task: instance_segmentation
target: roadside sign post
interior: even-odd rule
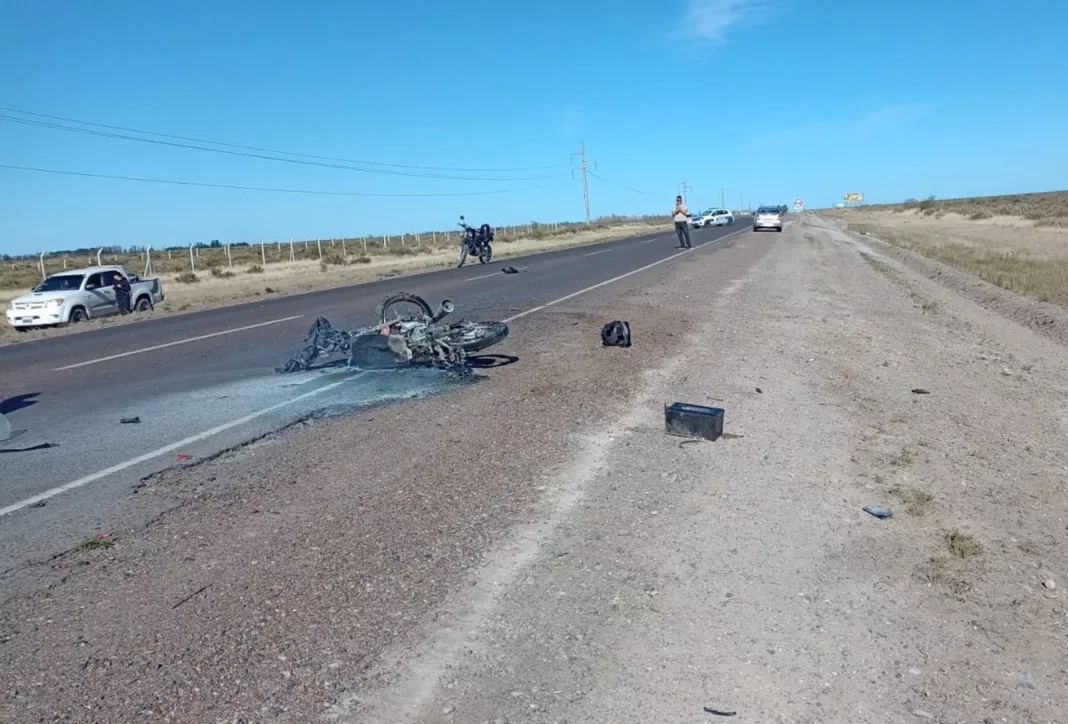
[[[802,198],[795,198],[793,204],[794,208],[796,212],[801,213],[804,207]]]

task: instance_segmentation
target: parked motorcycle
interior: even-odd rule
[[[492,257],[492,248],[491,243],[494,238],[494,230],[486,223],[476,229],[466,224],[465,217],[461,214],[459,224],[463,230],[458,255],[457,268],[463,267],[469,253],[478,257],[481,264],[488,264]]]
[[[451,323],[441,323],[442,319],[456,309],[450,300],[443,300],[437,311],[433,311],[427,302],[417,295],[399,291],[385,297],[375,310],[373,324],[350,331],[336,330],[324,317],[318,317],[304,339],[305,346],[276,371],[288,373],[307,369],[315,359],[340,352],[348,355],[347,366],[361,368],[394,368],[409,365],[426,365],[450,367],[465,367],[468,356],[501,342],[508,336],[509,330],[505,323],[495,321],[473,322],[462,319]]]

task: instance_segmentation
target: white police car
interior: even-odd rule
[[[698,228],[714,226],[731,226],[734,222],[734,216],[729,210],[723,209],[711,209],[700,215],[696,215],[690,219],[690,223],[693,228]]]

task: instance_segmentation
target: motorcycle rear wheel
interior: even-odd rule
[[[478,352],[501,342],[509,335],[509,329],[506,323],[493,321],[489,322],[461,322],[451,328],[439,338],[450,346],[462,348],[467,354]]]
[[[418,308],[425,318],[433,317],[433,311],[427,302],[418,295],[404,292],[396,292],[385,297],[376,308],[374,318],[379,326],[383,326],[404,320],[423,321],[423,318],[418,318],[412,313],[403,313],[403,305],[411,305]]]
[[[479,255],[479,260],[481,264],[485,264],[489,263],[492,258],[492,248],[487,244]]]

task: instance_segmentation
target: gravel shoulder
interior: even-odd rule
[[[166,497],[176,506],[144,530],[113,531],[114,546],[64,555],[35,571],[37,590],[10,596],[0,613],[2,720],[102,722],[587,722],[716,720],[704,707],[737,712],[739,722],[1048,722],[1068,720],[1064,594],[1068,503],[1064,489],[1068,365],[1059,344],[991,313],[824,221],[808,219],[779,234],[741,234],[715,255],[699,252],[518,321],[500,352],[520,358],[462,393],[310,424],[205,464],[154,477],[137,494]],[[663,404],[677,400],[725,407],[727,436],[712,444],[663,435]],[[631,321],[636,346],[626,350],[599,347],[599,325],[616,317]],[[893,518],[881,521],[862,511],[867,504],[893,509]]]

